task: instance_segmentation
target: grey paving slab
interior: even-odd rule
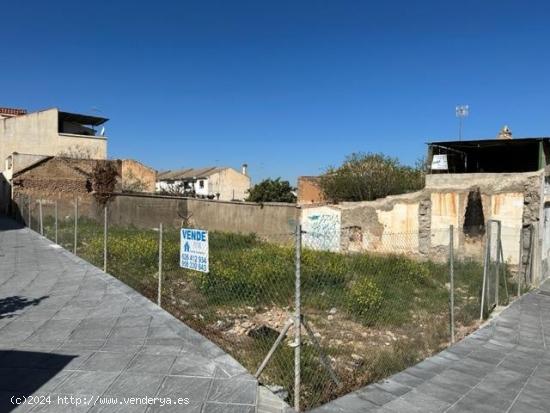
[[[115,380],[104,393],[107,396],[136,397],[154,397],[156,394],[163,380],[163,376],[159,375],[145,374],[127,371],[118,376]]]
[[[32,231],[19,227],[12,221],[0,217],[0,411],[65,412],[206,412],[251,413],[256,411],[258,383],[241,365],[214,344],[121,282],[59,247]],[[165,397],[187,399],[187,404],[148,403],[142,404],[117,403],[113,404],[59,405],[57,401],[70,396],[102,399],[117,398]],[[38,406],[14,405],[8,400],[15,395],[50,395],[53,402]]]
[[[374,412],[379,413],[418,412],[475,413],[550,412],[550,294],[540,294],[540,290],[550,293],[550,279],[538,289],[524,295],[483,327],[460,342],[436,355],[382,381],[365,387],[313,410],[314,413],[335,412]]]
[[[252,390],[255,388],[255,382],[251,380],[227,379],[219,379],[213,379],[207,396],[208,401],[222,403],[242,404],[253,405],[255,404],[256,396]]]
[[[148,354],[140,353],[135,356],[130,364],[128,368],[129,371],[149,373],[164,374],[168,374],[173,363],[176,358],[175,356],[167,355],[162,355]]]

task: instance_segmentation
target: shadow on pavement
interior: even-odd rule
[[[11,350],[9,351],[0,351],[0,412],[9,412],[16,409],[24,400],[38,391],[44,396],[53,389],[54,385],[60,382],[63,376],[56,377],[70,361],[76,357],[72,355],[63,355],[51,353],[33,352]],[[20,406],[26,411],[33,407],[29,403],[40,404],[41,400],[46,408],[49,404],[37,395],[26,401],[26,406]],[[55,404],[57,400],[52,397],[51,403]]]
[[[1,215],[0,213],[0,232],[5,231],[22,229],[26,226],[22,223],[23,222],[17,221],[5,215]]]
[[[43,296],[38,298],[30,299],[25,297],[19,296],[12,296],[10,297],[0,298],[0,319],[5,318],[9,318],[14,317],[16,312],[29,306],[34,306],[38,305],[42,301],[50,296]]]

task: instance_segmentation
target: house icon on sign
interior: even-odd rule
[[[184,246],[184,252],[188,252],[190,251],[190,247],[188,242],[186,242]]]

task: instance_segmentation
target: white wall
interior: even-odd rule
[[[220,194],[219,199],[224,201],[239,200],[244,200],[248,195],[251,183],[249,177],[231,168],[227,168],[219,172],[210,175],[206,178],[197,180],[194,184],[194,188],[197,195],[202,196],[212,196],[216,199],[216,194]],[[156,190],[160,191],[164,190],[168,191],[175,186],[184,182],[181,179],[173,182],[159,181],[156,185]],[[200,180],[204,181],[204,185],[201,189]]]
[[[209,178],[199,179],[194,183],[189,182],[190,187],[186,190],[190,192],[194,188],[196,194],[202,196],[207,196],[214,193],[209,191]],[[184,180],[177,180],[173,181],[158,181],[156,184],[156,191],[166,191],[171,192],[177,188],[179,191],[183,191]],[[204,181],[204,185],[201,189],[200,181]]]
[[[311,208],[303,208],[301,215],[301,223],[304,233],[302,239],[303,247],[316,250],[332,251],[336,252],[341,250],[341,210],[328,206],[322,206]]]

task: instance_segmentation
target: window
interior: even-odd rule
[[[200,188],[204,188],[204,180],[200,180],[199,182],[199,186]]]

